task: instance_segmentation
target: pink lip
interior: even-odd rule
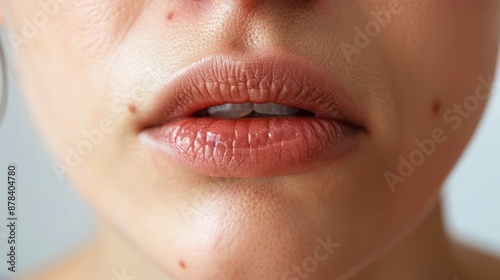
[[[160,160],[174,160],[180,164],[198,172],[211,176],[230,177],[255,177],[289,175],[307,171],[347,154],[357,146],[360,133],[364,131],[354,103],[340,85],[302,59],[274,55],[243,59],[225,56],[215,56],[204,59],[181,71],[172,82],[168,84],[155,100],[145,121],[149,126],[140,133],[144,142],[160,152],[153,155]],[[315,113],[317,117],[285,117],[265,118],[219,119],[204,117],[192,117],[193,113],[205,108],[226,103],[242,103],[245,102],[263,103],[272,102],[300,108]]]

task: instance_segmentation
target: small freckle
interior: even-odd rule
[[[436,99],[433,103],[432,108],[432,112],[434,117],[438,116],[439,112],[440,114],[441,108],[441,101],[438,99]]]
[[[134,113],[136,113],[136,106],[133,104],[129,104],[128,107],[129,112],[133,114]]]
[[[186,263],[182,260],[179,261],[179,265],[182,269],[186,269]]]
[[[172,12],[168,14],[167,17],[168,20],[172,20],[174,16],[174,13]]]

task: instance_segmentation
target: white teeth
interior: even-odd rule
[[[300,111],[301,110],[296,108],[273,103],[267,103],[263,104],[254,104],[253,110],[257,113],[269,115],[275,115],[279,116],[288,115],[292,115]]]
[[[244,117],[248,115],[253,112],[254,107],[253,103],[233,104],[230,103],[208,108],[208,112],[211,117],[220,118],[239,118]]]
[[[239,104],[229,103],[221,105],[208,108],[208,112],[209,116],[216,118],[239,118],[247,116],[254,112],[259,114],[281,116],[285,116],[292,115],[300,111],[300,109],[274,103],[256,104],[249,102],[247,103]]]

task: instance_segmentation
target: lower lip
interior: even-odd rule
[[[217,119],[205,117],[201,118],[187,118],[174,121],[160,127],[151,128],[143,132],[142,138],[156,150],[160,151],[159,156],[173,159],[182,165],[208,176],[250,178],[272,176],[290,175],[308,171],[347,154],[357,146],[359,129],[340,122],[319,118],[284,117],[240,119]]]

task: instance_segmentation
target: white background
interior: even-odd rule
[[[20,219],[18,229],[18,245],[19,267],[23,270],[39,266],[57,257],[78,245],[83,240],[90,237],[94,227],[92,214],[67,181],[62,183],[58,181],[51,167],[52,160],[40,141],[35,128],[24,103],[23,97],[13,74],[11,63],[9,63],[10,85],[9,103],[5,118],[0,126],[0,174],[3,174],[9,164],[14,163],[18,166],[18,215]],[[473,244],[500,256],[500,131],[498,122],[500,121],[500,87],[498,82],[485,116],[472,143],[450,177],[443,191],[448,228],[455,237]],[[4,177],[0,176],[0,205],[0,261],[0,275],[6,271],[4,259],[6,250],[6,242],[1,240],[1,234],[7,232],[4,225],[6,186]]]

